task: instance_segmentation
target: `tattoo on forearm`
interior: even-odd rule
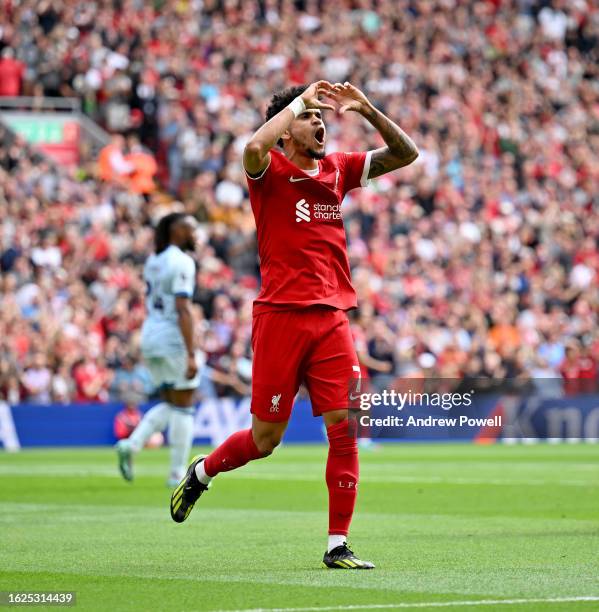
[[[410,137],[398,126],[379,111],[373,110],[373,112],[365,115],[368,120],[379,132],[383,138],[387,146],[375,150],[372,155],[369,174],[369,178],[374,178],[409,164],[415,160],[419,154],[416,146]]]

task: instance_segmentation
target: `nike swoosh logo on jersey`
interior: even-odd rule
[[[289,182],[297,182],[307,180],[308,180],[312,177],[290,177],[289,180]]]

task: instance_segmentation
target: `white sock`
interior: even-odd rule
[[[168,425],[168,439],[170,448],[171,462],[171,478],[178,480],[182,479],[187,469],[188,462],[193,440],[194,414],[171,406],[170,411]]]
[[[329,552],[335,548],[346,543],[346,539],[347,539],[345,535],[328,535],[328,545],[327,552]]]
[[[163,432],[167,425],[170,411],[170,405],[166,402],[161,402],[149,410],[144,416],[139,424],[129,438],[129,445],[132,451],[137,452],[141,450],[149,438],[155,433],[159,431]]]
[[[201,483],[205,485],[208,485],[212,479],[212,477],[208,476],[205,471],[204,466],[204,461],[202,461],[196,465],[195,470],[196,476]]]

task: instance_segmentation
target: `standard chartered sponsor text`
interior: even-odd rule
[[[336,220],[341,219],[340,204],[324,204],[316,203],[313,207],[314,212],[313,219],[330,220]]]

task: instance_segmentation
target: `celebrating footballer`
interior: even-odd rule
[[[398,125],[375,108],[361,91],[349,83],[318,81],[308,86],[292,87],[274,94],[266,113],[266,121],[253,135],[244,149],[243,163],[248,182],[251,205],[256,222],[262,286],[253,308],[252,348],[254,353],[251,402],[252,428],[234,433],[209,455],[195,457],[171,498],[171,517],[178,523],[186,520],[197,501],[217,475],[270,455],[284,436],[299,387],[303,383],[308,390],[314,415],[323,417],[329,444],[325,478],[329,494],[328,546],[323,559],[324,567],[339,569],[373,569],[375,564],[361,559],[348,548],[347,537],[355,505],[359,476],[358,445],[348,418],[348,382],[360,371],[346,312],[358,306],[352,285],[344,227],[340,212],[343,199],[350,190],[366,186],[368,180],[410,164],[419,156],[414,142]],[[379,132],[386,145],[373,151],[326,153],[326,129],[323,111],[358,112]]]

